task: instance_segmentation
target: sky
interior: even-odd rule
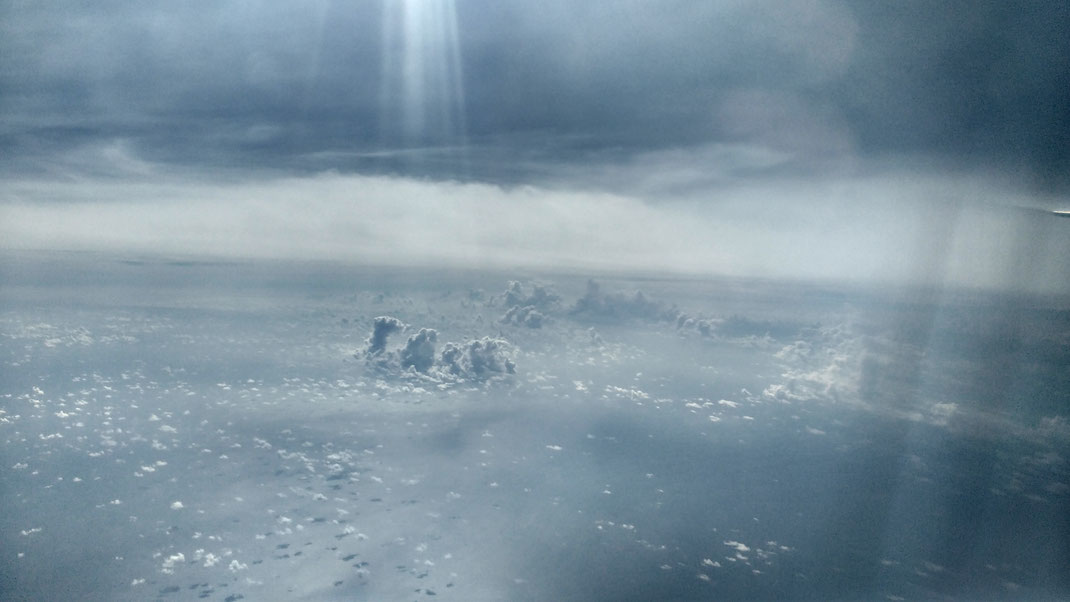
[[[358,261],[632,269],[788,277],[957,283],[972,286],[1070,292],[1061,275],[1070,263],[1070,221],[1032,211],[1070,207],[1070,11],[1065,2],[874,2],[823,0],[718,1],[414,0],[284,3],[229,1],[201,5],[63,1],[40,3],[5,0],[0,6],[0,229],[6,247],[345,259]]]

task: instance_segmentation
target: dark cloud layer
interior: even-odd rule
[[[165,4],[7,2],[1,9],[0,141],[10,169],[42,169],[59,154],[87,145],[126,140],[140,158],[186,165],[404,172],[504,180],[531,179],[564,161],[612,161],[646,152],[716,143],[755,146],[788,155],[792,168],[820,171],[854,157],[918,155],[979,167],[996,166],[1050,188],[1065,185],[1070,168],[1070,8],[1059,2],[873,2],[822,0],[778,2],[597,2],[468,0],[455,3],[464,112],[451,129],[427,127],[428,136],[404,136],[396,120],[405,100],[398,61],[384,60],[383,47],[399,47],[384,35],[384,4],[320,1],[291,6],[257,6],[233,2],[193,7]]]

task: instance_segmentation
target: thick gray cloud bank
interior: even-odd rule
[[[971,196],[975,186],[941,180],[918,181],[917,176],[859,178],[831,184],[802,180],[723,190],[710,202],[653,203],[632,196],[585,190],[431,182],[377,176],[327,175],[238,181],[186,180],[163,174],[160,179],[69,181],[20,180],[7,183],[0,207],[0,246],[10,249],[51,249],[226,257],[325,259],[377,264],[631,271],[854,280],[862,282],[940,283],[1032,291],[1068,291],[1065,266],[1070,265],[1070,221],[1031,211],[945,199],[946,194]],[[1007,191],[1006,198],[1029,203],[1030,197]],[[999,196],[1002,190],[994,185],[977,195]]]
[[[1010,207],[1065,209],[1070,181],[1070,8],[1059,2],[899,2],[888,5],[857,0],[653,2],[474,0],[462,2],[308,2],[292,7],[223,2],[209,6],[64,2],[43,5],[11,1],[0,8],[0,238],[4,247],[338,259],[396,263],[574,267],[953,283],[1000,288],[1063,291],[1070,246],[1065,227]]]
[[[888,5],[856,0],[733,1],[655,3],[492,0],[440,3],[403,3],[315,1],[273,8],[226,1],[208,7],[104,2],[6,3],[2,10],[0,96],[6,157],[28,153],[38,157],[91,142],[119,138],[130,139],[140,155],[182,163],[295,165],[296,160],[389,169],[404,168],[420,147],[471,144],[507,152],[508,162],[476,169],[505,179],[519,157],[542,160],[693,146],[710,142],[739,143],[797,156],[797,163],[849,154],[928,153],[970,161],[983,160],[1027,170],[1045,185],[1063,185],[1070,170],[1070,64],[1070,10],[1061,2],[899,2]],[[425,165],[449,158],[440,152],[425,156]]]

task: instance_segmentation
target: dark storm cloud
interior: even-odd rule
[[[794,0],[787,2],[536,2],[471,0],[456,2],[465,104],[464,127],[449,139],[423,140],[441,150],[412,161],[414,140],[403,140],[389,117],[403,100],[384,72],[382,3],[315,2],[274,6],[232,2],[205,7],[107,3],[7,3],[3,11],[0,99],[5,155],[28,157],[14,167],[33,167],[34,159],[93,142],[128,139],[139,156],[162,162],[270,166],[305,169],[461,171],[462,157],[443,151],[469,141],[477,160],[476,177],[517,180],[563,160],[610,161],[644,152],[716,143],[749,145],[785,153],[811,169],[815,160],[893,153],[935,155],[973,164],[1003,164],[1054,185],[1069,170],[1070,11],[1064,3],[916,2],[883,3]]]

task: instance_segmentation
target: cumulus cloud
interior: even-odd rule
[[[380,354],[384,352],[386,348],[387,339],[391,334],[405,330],[405,324],[396,318],[385,316],[375,317],[373,324],[373,331],[371,335],[367,340],[368,345],[365,352],[369,356]]]
[[[437,331],[422,327],[417,334],[410,336],[400,354],[401,367],[406,368],[411,367],[420,372],[427,372],[434,363],[435,349],[435,344],[437,340]]]
[[[517,305],[510,308],[502,317],[500,321],[505,324],[509,324],[531,328],[540,328],[545,320],[545,316],[532,305],[521,306]]]
[[[534,284],[530,293],[526,292],[521,282],[517,281],[510,281],[506,291],[491,301],[500,302],[504,307],[508,308],[505,314],[500,318],[501,323],[532,328],[540,328],[546,319],[546,314],[560,310],[561,297],[546,286]]]
[[[722,320],[695,317],[682,313],[677,316],[676,325],[677,329],[683,331],[695,331],[703,336],[710,337],[715,336],[715,330]]]
[[[773,355],[785,364],[784,381],[767,386],[761,395],[767,399],[785,402],[807,401],[838,402],[862,405],[879,402],[874,396],[877,388],[872,380],[881,373],[877,369],[867,374],[872,389],[863,395],[863,383],[867,378],[864,374],[863,364],[869,361],[875,368],[882,354],[874,350],[884,346],[847,325],[814,329],[806,340],[800,339],[784,346]]]
[[[183,553],[180,552],[169,556],[162,562],[160,572],[166,574],[173,574],[176,566],[185,563],[186,559]]]
[[[515,363],[512,358],[513,352],[512,347],[506,340],[487,337],[462,344],[448,343],[444,346],[440,359],[443,369],[449,373],[464,378],[483,379],[495,376],[515,373]]]
[[[508,308],[521,307],[530,307],[545,311],[552,311],[558,307],[561,300],[560,296],[547,287],[537,284],[533,285],[531,294],[525,293],[523,286],[519,281],[511,281],[507,289],[501,296],[503,305]]]
[[[367,341],[367,348],[355,356],[366,361],[368,366],[389,373],[399,374],[410,370],[420,373],[421,377],[443,382],[463,380],[484,380],[494,376],[515,374],[514,347],[504,339],[486,337],[461,343],[447,342],[437,358],[435,352],[438,335],[435,329],[423,328],[409,337],[401,349],[387,349],[387,339],[389,335],[406,329],[406,325],[396,318],[388,316],[381,316],[373,319],[373,330]]]
[[[794,336],[798,335],[803,326],[785,321],[758,320],[738,315],[732,315],[726,318],[704,318],[681,313],[676,316],[676,328],[681,331],[694,331],[705,337],[789,339]]]
[[[667,307],[663,304],[649,299],[639,290],[630,295],[622,293],[604,293],[596,281],[588,280],[586,293],[574,303],[569,312],[573,316],[590,320],[615,322],[631,319],[639,319],[655,321],[668,320],[675,320],[680,312],[673,307]]]
[[[773,355],[785,365],[781,381],[768,385],[761,395],[766,399],[788,403],[817,402],[849,404],[892,417],[983,435],[1004,436],[1009,433],[1028,434],[1026,429],[1013,423],[1000,409],[1012,401],[1031,411],[1029,404],[1036,404],[1036,412],[1048,409],[1034,397],[1021,397],[997,387],[1016,375],[1014,364],[1006,360],[1006,349],[977,334],[1000,318],[973,310],[956,316],[957,308],[946,306],[944,319],[927,318],[915,309],[898,310],[887,324],[862,318],[832,327],[806,329],[800,333],[806,337],[783,346]],[[1015,362],[1028,357],[1034,374],[1061,369],[1063,356],[1032,355],[1025,345],[1015,348]],[[988,322],[961,318],[987,316]],[[1021,324],[1026,325],[1029,319],[1022,317]]]

